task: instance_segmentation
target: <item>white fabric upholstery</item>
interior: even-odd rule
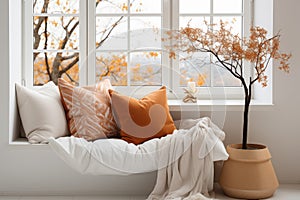
[[[157,182],[153,191],[148,198],[149,200],[164,199],[190,200],[195,199],[204,200],[208,199],[202,194],[206,194],[213,189],[214,172],[213,161],[222,160],[226,160],[228,155],[222,142],[225,136],[224,132],[212,123],[209,118],[204,118],[194,121],[185,121],[180,124],[186,129],[175,130],[173,134],[159,139],[152,139],[140,145],[129,144],[123,140],[117,139],[101,139],[93,142],[89,142],[81,138],[69,137],[64,137],[56,139],[52,138],[49,143],[53,150],[70,166],[83,174],[106,175],[123,175],[148,172],[158,170]]]
[[[171,162],[159,163],[158,157],[164,153],[171,153],[173,157],[171,161],[175,161],[190,147],[193,142],[193,138],[198,132],[191,128],[192,129],[180,130],[175,130],[173,134],[159,139],[153,139],[139,145],[130,144],[120,139],[101,139],[93,142],[89,142],[82,138],[68,137],[62,137],[57,139],[53,138],[49,139],[49,144],[56,153],[60,157],[69,165],[76,170],[83,174],[106,175],[113,175],[117,174],[122,175],[148,172],[157,170],[167,166]],[[200,150],[199,155],[200,159],[202,159],[209,154],[212,155],[212,161],[227,159],[228,155],[222,142],[225,135],[221,130],[214,126],[209,133],[212,137],[206,137]],[[168,152],[166,151],[173,141],[177,144],[176,152]],[[202,121],[204,119],[198,119],[198,121]]]

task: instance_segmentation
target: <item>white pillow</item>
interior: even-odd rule
[[[21,119],[25,132],[27,138],[29,142],[34,144],[39,143],[48,143],[48,139],[51,137],[55,138],[69,135],[64,109],[61,102],[60,98],[60,94],[57,86],[53,82],[49,82],[36,90],[32,90],[28,88],[22,86],[16,83],[17,99],[19,111]]]

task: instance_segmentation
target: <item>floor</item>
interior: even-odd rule
[[[136,196],[132,197],[128,196],[124,197],[120,196],[0,196],[0,200],[142,200],[146,199],[146,197],[140,196]],[[273,197],[269,198],[269,200],[300,200],[300,184],[287,184],[285,185],[280,185],[280,186],[276,192]],[[215,188],[215,192],[213,195],[213,199],[222,200],[235,200],[237,199],[230,198],[225,196],[217,185]]]
[[[300,184],[281,184],[273,196],[273,197],[267,199],[270,200],[300,200]],[[225,196],[219,186],[215,186],[215,197],[213,198],[220,200],[236,200],[236,199]]]

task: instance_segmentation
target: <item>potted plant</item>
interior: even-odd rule
[[[253,144],[248,144],[248,120],[250,105],[252,97],[252,90],[253,86],[256,82],[260,83],[262,87],[266,87],[268,78],[265,70],[269,67],[271,59],[279,61],[279,69],[285,72],[289,73],[289,60],[292,54],[280,53],[279,50],[280,37],[279,33],[271,37],[267,37],[267,31],[263,28],[257,26],[251,27],[249,37],[245,38],[241,38],[238,34],[234,34],[228,22],[220,21],[220,24],[209,25],[206,21],[206,29],[186,27],[176,32],[172,31],[168,31],[168,39],[177,41],[172,46],[170,53],[170,58],[177,58],[175,53],[178,49],[187,53],[204,52],[212,54],[216,61],[217,66],[224,68],[240,81],[244,91],[243,137],[242,144],[227,145],[227,150],[229,154],[229,159],[224,164],[220,179],[220,184],[226,194],[233,197],[252,199],[265,198],[272,195],[278,186],[278,182],[274,170],[270,161],[271,157],[267,147],[263,145]],[[244,75],[244,69],[246,61],[255,73],[247,80]]]

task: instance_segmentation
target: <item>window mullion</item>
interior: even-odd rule
[[[172,71],[171,81],[172,85],[171,86],[174,93],[176,94],[181,92],[180,89],[180,75],[179,62],[179,58],[178,60],[179,55],[176,56],[177,59],[171,59],[172,68],[171,72]],[[172,1],[171,14],[171,29],[174,30],[178,30],[179,28],[179,21],[180,17],[179,10],[179,0],[174,0]],[[173,46],[174,41],[169,41],[171,42],[171,46]]]
[[[251,0],[244,0],[243,9],[243,14],[244,12],[243,19],[244,23],[243,24],[243,34],[246,38],[247,37],[250,35],[250,28],[253,24],[252,17],[251,15],[253,14],[251,8],[252,10],[252,5],[253,1]],[[250,76],[251,76],[253,72],[251,69],[253,69],[252,67],[248,67],[252,64],[244,61],[244,74],[245,80],[248,82],[250,80]]]
[[[214,82],[214,78],[213,73],[214,75],[212,60],[213,62],[213,55],[209,55],[210,61],[211,62],[210,67],[210,84],[208,84],[212,87]],[[214,22],[214,18],[213,20],[214,16],[213,15],[214,11],[213,13],[214,7],[214,3],[213,1],[215,0],[210,0],[210,14],[209,21],[210,19],[210,24],[213,24]]]
[[[170,41],[167,41],[163,40],[161,44],[162,54],[162,80],[162,85],[166,85],[169,89],[173,89],[172,86],[172,61],[169,57],[169,50],[164,48],[166,47],[164,46],[170,46]],[[166,0],[162,0],[162,9],[163,11],[161,15],[162,19],[161,35],[162,37],[163,38],[168,36],[164,32],[172,29],[172,5],[173,1]]]
[[[132,74],[130,73],[131,63],[131,50],[130,52],[131,48],[130,44],[131,42],[131,7],[129,6],[128,10],[127,11],[127,31],[128,29],[127,34],[127,53],[126,51],[127,57],[127,86],[130,86],[131,84],[131,76]],[[127,5],[131,5],[130,4],[130,0],[127,0]]]
[[[88,84],[88,80],[90,80],[88,77],[88,71],[87,66],[89,66],[88,63],[88,31],[87,33],[88,27],[88,15],[87,17],[88,9],[88,0],[80,0],[79,22],[79,50],[80,48],[78,67],[79,65],[79,83],[80,85],[84,85]]]
[[[23,6],[25,16],[23,20],[24,39],[23,41],[24,45],[23,50],[23,61],[24,65],[21,67],[23,68],[22,73],[22,77],[23,81],[26,86],[33,87],[33,72],[33,46],[32,42],[33,32],[33,23],[32,14],[33,12],[32,1],[25,1],[23,2],[24,8]]]
[[[96,24],[95,22],[96,18],[96,14],[95,1],[92,1],[86,0],[88,5],[88,10],[86,14],[87,16],[87,25],[84,27],[88,28],[86,30],[87,32],[86,37],[87,35],[88,51],[87,55],[88,65],[86,66],[88,81],[87,79],[87,84],[94,84],[96,81],[96,76],[95,71],[96,65],[95,67],[96,53]]]

